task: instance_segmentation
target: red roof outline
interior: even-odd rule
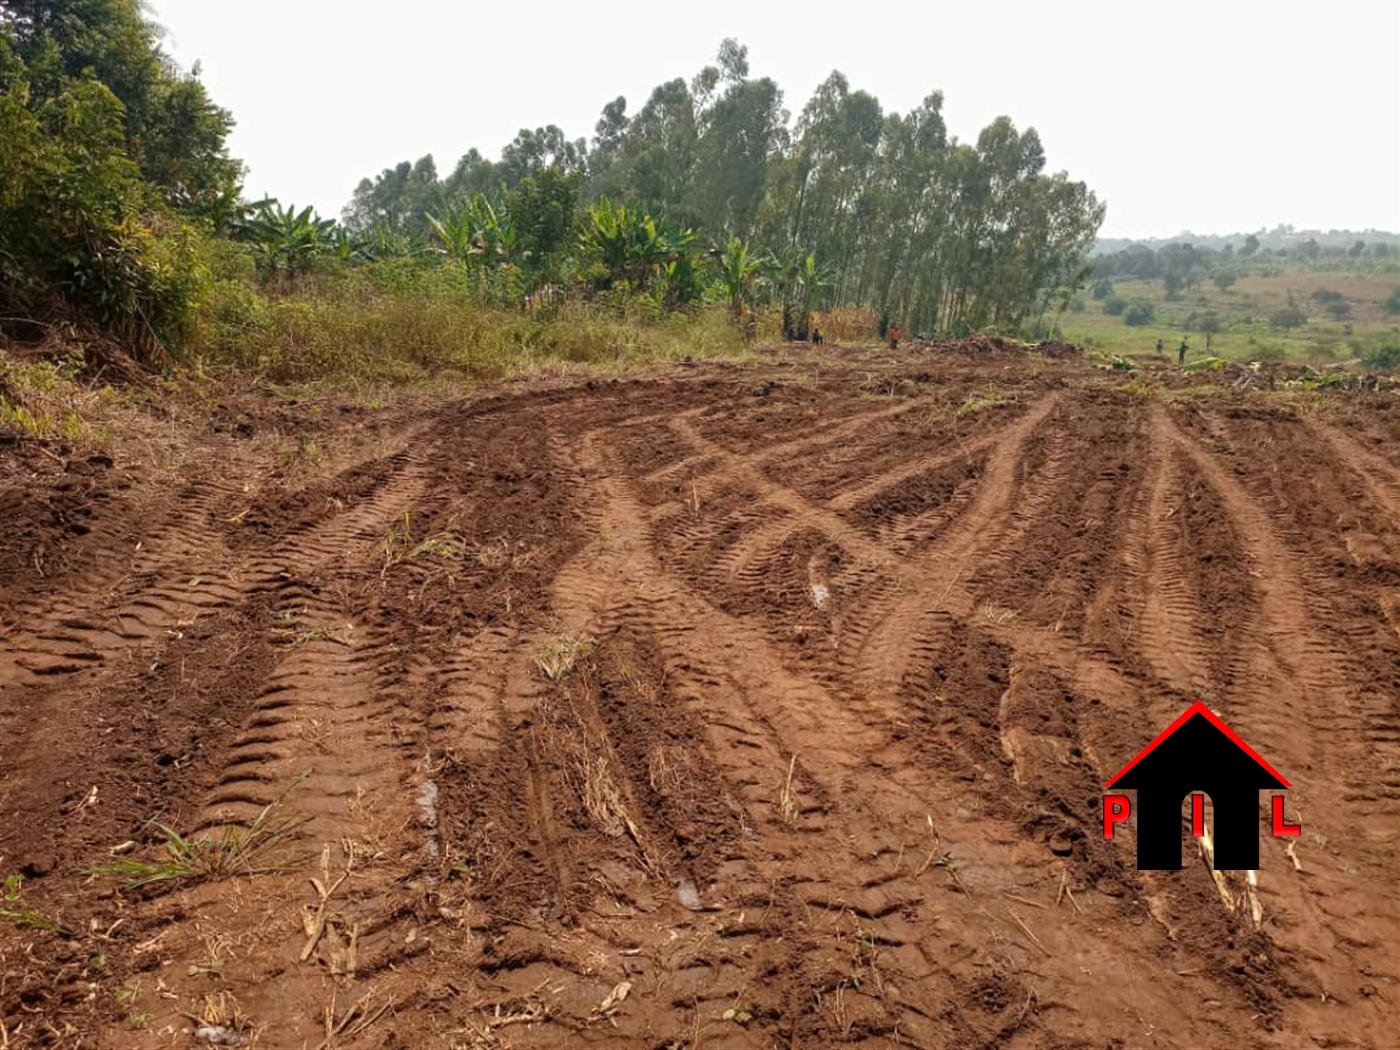
[[[1105,787],[1111,787],[1196,714],[1201,714],[1213,725],[1224,733],[1230,741],[1242,750],[1286,787],[1291,787],[1290,782],[1256,752],[1200,700],[1192,705],[1108,781]]]

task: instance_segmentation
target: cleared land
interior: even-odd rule
[[[217,1024],[260,1047],[1385,1046],[1399,1024],[1400,841],[1400,402],[1393,393],[1239,393],[1218,377],[1124,379],[1069,355],[777,351],[759,366],[678,368],[657,377],[582,381],[476,397],[402,397],[376,408],[331,399],[294,404],[231,397],[209,411],[147,421],[107,452],[27,445],[0,454],[0,876],[15,874],[0,904],[0,1020],[8,1045],[169,1047]],[[1181,873],[1138,873],[1131,834],[1102,839],[1099,800],[1106,779],[1194,699],[1204,699],[1293,782],[1288,808],[1305,827],[1292,852],[1265,835],[1254,901],[1241,871],[1218,886],[1189,840]]]

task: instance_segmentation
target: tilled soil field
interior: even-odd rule
[[[161,421],[101,452],[57,445],[0,450],[0,908],[0,1047],[1013,1047],[1394,1046],[1400,1026],[1400,401],[1384,394],[1248,394],[1159,372],[1145,388],[1067,357],[792,350],[754,366],[681,368],[663,375],[365,405],[237,399]],[[1184,870],[1137,872],[1131,824],[1105,842],[1100,811],[1105,781],[1195,699],[1204,700],[1288,778],[1299,839],[1261,838],[1261,870],[1213,878],[1183,820]]]

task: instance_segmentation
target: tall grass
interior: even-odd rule
[[[457,287],[386,281],[381,274],[376,280],[345,280],[302,289],[298,294],[268,300],[247,311],[225,302],[210,311],[196,356],[203,371],[248,373],[274,382],[300,382],[330,379],[405,381],[446,370],[485,380],[543,371],[576,369],[615,370],[660,362],[743,355],[744,337],[718,305],[687,314],[662,315],[646,300],[620,304],[567,302],[531,310],[481,305]]]

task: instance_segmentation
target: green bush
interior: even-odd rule
[[[1120,297],[1116,296],[1110,296],[1104,302],[1103,310],[1105,314],[1112,316],[1119,316],[1123,314],[1128,305],[1126,301]]]
[[[1086,309],[1086,303],[1082,297],[1076,296],[1068,301],[1067,308],[1070,313],[1083,313]]]
[[[1091,291],[1092,298],[1097,301],[1101,301],[1106,299],[1112,295],[1113,289],[1112,281],[1106,278],[1102,278],[1095,281],[1092,286]]]
[[[1150,303],[1139,301],[1127,306],[1122,315],[1124,323],[1131,327],[1138,327],[1146,325],[1153,321],[1155,314],[1154,309]]]
[[[1363,358],[1363,363],[1366,367],[1374,369],[1391,370],[1400,369],[1400,343],[1390,343],[1371,350]]]
[[[148,362],[164,363],[189,331],[193,310],[209,279],[199,262],[197,235],[187,223],[165,214],[144,183],[135,164],[121,152],[121,104],[104,85],[88,80],[74,80],[60,94],[31,110],[20,104],[18,91],[0,97],[0,240],[0,306],[9,315],[33,316],[52,312],[56,296],[71,317],[91,323],[130,345]]]

